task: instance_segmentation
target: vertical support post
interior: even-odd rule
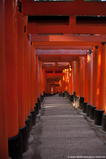
[[[28,57],[27,58],[28,62],[27,60],[28,64],[28,84],[27,82],[28,86],[28,101],[27,114],[28,116],[30,114],[31,106],[31,94],[30,96],[31,88],[31,35],[29,34],[27,35],[28,41]]]
[[[18,129],[19,128],[18,123],[18,104],[17,85],[17,53],[18,37],[17,30],[18,32],[17,25],[18,27],[17,18],[17,11],[18,13],[17,6],[17,2],[16,0],[12,0],[10,1],[5,1],[5,31],[6,53],[6,57],[5,55],[6,61],[6,90],[7,108],[7,113],[8,131],[8,138],[9,152],[9,156],[12,158],[22,158],[22,141],[21,134]]]
[[[24,91],[25,105],[25,119],[27,119],[28,112],[29,102],[29,94],[28,87],[29,83],[28,82],[29,78],[28,74],[29,76],[28,71],[28,44],[27,29],[28,17],[26,16],[24,16],[24,30],[25,28],[24,33]]]
[[[87,55],[87,68],[88,82],[88,103],[86,109],[86,114],[89,118],[89,113],[91,105],[91,72],[92,66],[91,68],[92,59],[92,55],[93,54],[89,53]]]
[[[84,110],[83,109],[84,99],[84,57],[81,57],[80,60],[80,109]]]
[[[5,29],[6,27],[6,37],[5,35],[6,45],[6,77],[9,77],[7,78],[6,79],[6,89],[7,107],[7,112],[8,130],[8,137],[10,137],[14,136],[18,134],[18,115],[17,94],[17,39],[18,41],[17,32],[17,27],[14,27],[17,25],[16,8],[15,9],[16,5],[14,2],[14,0],[10,1],[12,2],[6,2],[6,10],[5,14],[6,24]],[[15,6],[13,7],[13,3]]]
[[[23,48],[24,42],[24,27],[23,18],[23,14],[19,12],[18,12],[17,16],[18,24],[18,50],[17,59],[18,73],[17,77],[18,87],[18,114],[19,128],[21,128],[25,126],[25,105],[24,90],[24,46]]]
[[[84,57],[84,69],[85,67],[84,72],[84,102],[83,109],[83,113],[86,113],[86,108],[88,100],[88,80],[87,67],[87,57],[88,56]]]
[[[34,56],[35,50],[33,44],[31,46],[31,94],[30,92],[31,98],[31,109],[29,110],[33,111],[34,109],[35,102],[35,98],[34,85],[34,72],[35,74],[34,68],[35,70],[34,65]]]
[[[105,109],[102,117],[102,129],[103,131],[106,131],[106,68],[105,68],[105,108],[104,108]],[[106,53],[106,44],[105,44],[105,53]],[[106,66],[105,67],[106,67]]]
[[[0,25],[0,131],[1,129],[0,138],[0,157],[1,159],[5,159],[8,158],[8,142],[7,125],[7,113],[6,96],[6,90],[5,86],[6,84],[5,67],[5,2],[6,1],[2,0],[0,2],[0,18],[2,23]]]
[[[76,107],[79,107],[79,103],[80,91],[80,61],[75,61],[76,63],[76,94],[75,99]]]
[[[24,19],[23,11],[22,9],[22,13],[18,12],[17,13],[18,29],[18,50],[17,59],[18,73],[17,77],[18,87],[18,123],[19,129],[22,135],[22,146],[23,152],[27,151],[28,147],[28,141],[27,130],[27,126],[25,124],[26,115],[25,112],[25,82],[24,84],[25,80],[25,76],[24,78],[25,72],[25,65],[24,63],[26,55],[25,56],[26,52],[23,46],[24,46],[25,43],[24,42],[25,38],[24,37],[25,33],[24,35],[24,22],[23,17]]]
[[[75,106],[75,101],[76,87],[76,76],[75,72],[76,68],[75,61],[73,61],[72,64],[72,83],[73,97],[73,102]]]
[[[95,110],[94,117],[94,123],[97,125],[101,125],[102,123],[102,115],[104,111],[104,106],[105,88],[104,90],[105,86],[105,77],[106,61],[106,48],[105,43],[101,43],[99,46],[98,59],[98,74],[97,89],[97,106]]]
[[[97,101],[97,81],[98,67],[98,46],[94,46],[96,47],[93,47],[93,76],[91,80],[92,80],[92,105],[90,107],[89,116],[93,121],[94,117],[94,110],[96,109]]]
[[[64,76],[63,74],[62,85],[62,94],[64,98],[65,95],[65,71],[63,69]]]

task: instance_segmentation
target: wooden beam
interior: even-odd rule
[[[44,57],[46,56],[42,56],[38,58],[40,59],[38,60],[40,60],[44,62],[67,62],[78,61],[79,60],[79,56],[74,56],[76,57],[72,56],[48,56]]]
[[[82,1],[68,2],[38,2],[26,3],[24,0],[23,3],[23,11],[24,15],[106,15],[106,2],[86,2]]]
[[[48,70],[61,70],[68,69],[70,67],[68,66],[43,66],[43,69]]]
[[[28,23],[27,28],[27,33],[30,34],[63,34],[61,33],[70,34],[106,34],[106,26],[68,26],[70,25],[66,26],[50,26],[52,25],[48,26],[49,25],[43,26],[36,26],[35,23]]]
[[[64,75],[62,74],[64,73],[45,73],[45,76],[48,76],[50,78],[56,77],[57,78]]]
[[[47,50],[37,49],[36,51],[36,55],[78,55],[76,56],[81,55],[86,55],[87,54],[87,50],[67,50],[63,49],[55,50]]]
[[[33,45],[36,46],[97,46],[100,44],[97,42],[75,42],[77,41],[73,42],[68,42],[70,41],[66,42],[59,42],[61,41],[57,42],[53,41],[55,42],[33,42]]]
[[[56,50],[59,49],[78,49],[82,50],[93,49],[93,46],[64,46],[66,45],[60,46],[46,46],[42,45],[44,46],[35,46],[35,49],[40,49],[44,50],[47,49],[45,50],[50,49]]]
[[[71,34],[63,35],[44,35],[32,34],[31,37],[31,41],[36,42],[43,42],[41,41],[45,42],[60,41],[69,41],[73,42],[71,41],[82,42],[102,42],[106,41],[106,35],[102,34],[103,35],[94,36],[96,35],[92,36],[76,36]]]

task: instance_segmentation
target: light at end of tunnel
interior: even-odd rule
[[[75,103],[73,103],[74,108],[75,107]]]
[[[71,71],[73,69],[70,68],[69,70]]]
[[[87,62],[90,62],[91,61],[91,57],[90,54],[87,54]]]
[[[65,80],[63,75],[63,82]]]
[[[69,76],[71,76],[71,73],[69,73]]]

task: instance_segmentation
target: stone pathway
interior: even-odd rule
[[[57,159],[78,158],[106,158],[106,144],[105,140],[101,140],[103,139],[97,132],[97,128],[94,127],[92,123],[86,120],[82,114],[79,114],[79,111],[74,108],[71,103],[68,99],[54,95],[56,96],[45,97],[44,102],[43,106],[42,104],[41,116],[40,120],[37,123],[34,129],[32,129],[32,134],[34,138],[34,140],[30,147],[32,150],[33,154],[31,158],[30,157],[27,159]]]

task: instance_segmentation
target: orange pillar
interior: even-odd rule
[[[1,129],[0,138],[0,158],[3,159],[7,159],[8,157],[8,142],[7,125],[7,114],[6,97],[6,91],[5,84],[6,86],[5,79],[6,81],[5,76],[5,4],[3,0],[1,0],[0,3],[0,18],[2,23],[0,25],[0,131]]]
[[[18,73],[17,77],[18,87],[18,122],[19,128],[23,128],[25,125],[25,101],[24,90],[25,92],[24,87],[24,46],[23,48],[24,44],[24,24],[23,17],[23,13],[18,12],[17,16],[18,24],[18,52],[17,57]]]
[[[65,94],[65,71],[63,69],[64,76],[63,74],[62,85],[62,95],[64,98]]]
[[[7,107],[7,112],[8,130],[8,137],[12,137],[18,134],[18,115],[17,94],[17,38],[18,40],[17,33],[17,16],[16,18],[17,10],[16,12],[17,8],[16,4],[13,0],[10,2],[11,1],[6,1],[6,9],[5,16],[6,24],[5,26],[6,30],[5,34],[6,33],[5,37],[6,43],[6,78],[6,89]]]
[[[6,51],[6,57],[5,55],[6,61],[6,90],[7,108],[7,114],[8,132],[8,136],[9,152],[9,156],[12,158],[21,158],[22,156],[22,143],[21,136],[18,129],[19,128],[18,121],[18,104],[17,85],[17,70],[18,72],[17,63],[17,54],[18,36],[17,31],[18,33],[17,25],[18,27],[17,18],[17,11],[18,13],[17,6],[17,0],[13,0],[9,1],[5,1],[5,33]],[[14,143],[14,147],[12,147],[11,146],[11,142]],[[19,151],[18,155],[17,153],[17,147]],[[18,142],[20,139],[20,145]],[[15,147],[16,149],[13,148]],[[9,148],[11,147],[11,149]]]
[[[29,97],[28,84],[29,86],[28,79],[29,79],[28,72],[28,44],[27,29],[27,25],[28,17],[26,16],[24,16],[24,91],[25,105],[25,119],[27,119],[28,112],[27,111],[27,110],[29,106]]]
[[[73,97],[72,84],[72,67],[70,63],[69,70],[69,94],[70,98],[69,96],[71,102],[73,102]]]
[[[84,57],[84,100],[83,109],[83,113],[86,113],[86,107],[88,100],[88,80],[87,67],[87,57],[88,56]]]
[[[80,61],[75,61],[76,65],[76,71],[75,69],[76,77],[76,90],[75,103],[76,107],[79,107],[79,103],[80,91]]]
[[[105,68],[105,108],[104,108],[105,110],[104,110],[104,113],[102,117],[102,130],[106,131],[106,68]],[[106,52],[106,44],[105,44],[105,52]],[[105,67],[106,67],[106,66]]]
[[[97,86],[97,106],[95,110],[94,117],[94,123],[97,125],[101,125],[102,123],[102,115],[104,111],[104,105],[105,107],[104,103],[105,97],[104,99],[105,95],[105,77],[106,61],[106,48],[105,43],[101,43],[99,46],[98,59],[98,71]]]
[[[90,53],[88,53],[87,56],[87,68],[88,82],[88,103],[86,109],[86,115],[89,116],[90,106],[91,108],[91,101],[92,103],[91,98],[92,97],[91,94],[92,92],[91,87],[92,85],[91,84],[92,80],[91,82],[92,76],[91,77],[92,66],[91,68],[92,60],[92,56],[94,56]]]
[[[72,86],[73,93],[76,92],[76,75],[75,71],[76,69],[76,64],[74,60],[72,63],[72,84],[73,88]]]
[[[35,70],[34,63],[35,62],[34,58],[35,50],[33,44],[31,46],[31,93],[30,94],[31,98],[30,96],[31,100],[31,106],[30,111],[33,111],[34,110],[35,100],[35,92],[34,85],[35,79],[34,81],[35,77],[34,79],[35,74]]]
[[[84,99],[84,57],[80,57],[80,108],[83,109]]]
[[[43,91],[45,94],[45,81],[46,83],[45,73],[44,68],[43,71]]]
[[[35,103],[37,103],[37,91],[36,86],[37,88],[36,83],[36,79],[37,81],[36,76],[36,51],[35,49],[34,56],[34,86],[35,98]]]
[[[75,61],[76,63],[76,94],[79,98],[80,96],[80,61]]]
[[[75,101],[76,87],[76,70],[75,72],[76,68],[76,64],[74,60],[72,63],[72,84],[73,98],[73,102],[75,106]]]
[[[93,75],[91,79],[92,81],[92,105],[90,106],[90,110],[89,115],[92,120],[94,119],[94,111],[97,105],[97,81],[98,67],[98,46],[94,46],[93,49]]]
[[[27,59],[28,67],[28,77],[27,75],[28,79],[27,84],[28,88],[27,92],[28,90],[28,102],[27,113],[27,117],[30,113],[31,109],[31,92],[30,94],[31,90],[31,35],[29,34],[27,35],[28,41],[28,55]]]

